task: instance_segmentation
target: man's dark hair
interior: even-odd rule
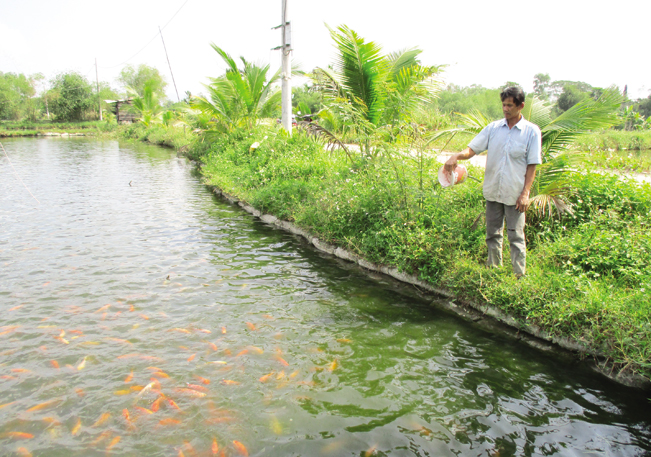
[[[524,92],[521,87],[517,86],[505,87],[500,94],[501,101],[504,102],[507,98],[512,97],[514,104],[519,106],[523,104],[525,100],[525,96]]]

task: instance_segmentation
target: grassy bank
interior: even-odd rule
[[[18,122],[12,121],[0,121],[0,137],[38,136],[48,133],[81,133],[89,135],[104,134],[114,132],[118,129],[118,125],[113,121],[64,122],[36,121],[22,121]]]
[[[640,374],[648,378],[651,374],[651,241],[647,235],[651,217],[651,188],[585,172],[574,177],[577,192],[574,198],[575,216],[559,221],[531,220],[527,228],[528,250],[528,276],[519,281],[513,276],[510,265],[488,271],[483,265],[486,252],[483,223],[484,202],[480,183],[471,180],[450,189],[442,189],[436,182],[437,165],[432,158],[401,158],[395,150],[371,161],[359,159],[352,163],[343,152],[328,152],[315,140],[300,134],[288,139],[273,128],[252,132],[221,136],[211,143],[197,143],[190,153],[193,158],[201,160],[206,182],[239,197],[262,211],[296,223],[327,241],[355,252],[374,262],[395,266],[436,286],[452,291],[461,298],[495,305],[524,324],[539,326],[551,335],[568,337],[589,349],[603,353],[616,369]],[[470,174],[482,180],[483,169],[471,169]],[[261,145],[255,149],[250,146],[256,141]]]

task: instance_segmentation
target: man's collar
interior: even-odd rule
[[[514,126],[521,130],[523,129],[523,121],[527,121],[526,120],[523,115],[519,115],[521,116],[519,120]],[[503,126],[504,126],[508,127],[508,123],[506,119],[504,118],[501,119],[500,127]]]

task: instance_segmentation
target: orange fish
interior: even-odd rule
[[[351,343],[352,341],[352,340],[345,338],[342,338],[335,340],[340,343]]]
[[[98,419],[92,426],[93,427],[97,427],[101,425],[107,421],[111,416],[112,415],[108,412],[106,412],[102,414]]]
[[[79,334],[79,335],[83,334],[83,331],[79,330],[70,330],[69,333]]]
[[[246,322],[247,325],[250,330],[255,331],[257,330],[256,326],[252,323],[250,322]]]
[[[278,355],[274,357],[275,359],[276,360],[284,366],[289,366],[289,363],[283,359],[283,358]]]
[[[124,408],[122,412],[123,416],[130,427],[133,426],[133,425],[128,409]]]
[[[214,417],[209,419],[208,418],[205,422],[206,424],[210,424],[211,425],[234,421],[234,418],[230,417]]]
[[[105,439],[109,437],[112,433],[110,430],[107,430],[103,432],[91,443],[91,446],[94,446],[98,444]]]
[[[170,398],[166,398],[166,400],[171,407],[180,411],[180,407],[176,404],[176,402]]]
[[[86,365],[86,361],[87,357],[84,357],[81,363],[77,366],[77,370],[81,370],[84,369],[85,365]]]
[[[149,356],[141,355],[140,358],[144,360],[150,360],[165,361],[159,357],[153,356]]]
[[[130,388],[132,391],[136,391],[138,392],[142,391],[145,387],[146,386],[136,385],[132,385],[134,386],[130,386]]]
[[[49,424],[56,425],[54,426],[62,424],[58,421],[58,420],[53,417],[45,417],[42,419],[41,420]]]
[[[167,331],[170,331],[168,332],[175,331],[180,332],[188,334],[191,333],[189,330],[182,328],[173,328]]]
[[[266,314],[264,314],[263,317],[269,320],[273,320],[275,319],[272,315]]]
[[[56,404],[60,402],[62,400],[58,399],[54,399],[43,403],[41,403],[28,409],[27,412],[31,412],[41,410],[47,408]]]
[[[338,362],[336,358],[328,367],[329,371],[334,371],[338,366]]]
[[[248,454],[249,456],[247,448],[240,442],[235,440],[232,442],[234,446],[238,453],[246,457]]]
[[[147,315],[143,314],[139,314],[140,317],[146,320],[149,320],[149,317]]]
[[[80,388],[76,388],[75,391],[79,397],[83,397],[85,394],[84,390]]]
[[[13,311],[18,309],[22,307],[23,306],[25,305],[18,305],[16,306],[15,306],[9,309],[8,311]]]
[[[206,393],[200,392],[196,390],[188,388],[175,388],[174,391],[180,394],[182,394],[194,397],[201,398],[206,396]]]
[[[71,432],[73,436],[77,435],[81,427],[81,420],[79,417],[76,423],[73,427],[71,431]]]
[[[34,437],[32,434],[23,432],[18,432],[12,431],[14,432],[8,432],[4,434],[5,436],[16,439],[30,439]]]
[[[189,442],[185,440],[183,441],[185,449],[191,454],[189,455],[196,457],[196,452],[190,442]]]
[[[1,377],[0,375],[0,379],[8,379],[12,380],[14,379],[18,379],[17,377],[9,375],[2,375]]]
[[[217,455],[219,448],[218,443],[215,437],[213,437],[211,448],[212,453],[213,455]]]
[[[31,452],[24,447],[19,447],[16,451],[18,454],[19,455],[23,457],[32,457],[32,456]]]
[[[196,354],[197,353],[193,354],[186,360],[189,362],[190,362],[195,358]]]
[[[133,344],[129,341],[125,339],[116,338],[110,337],[106,337],[105,339],[118,342],[127,344],[131,345]]]
[[[266,383],[273,376],[274,372],[273,371],[259,378],[259,382]]]
[[[170,418],[166,418],[159,421],[158,424],[160,426],[175,425],[180,424],[181,421],[176,419]]]
[[[160,372],[155,372],[151,374],[151,376],[161,378],[169,378],[169,374],[168,376],[165,372],[159,371]]]
[[[238,353],[235,357],[240,357],[240,356],[248,354],[249,350],[248,349],[244,349]]]
[[[264,353],[264,350],[261,348],[254,346],[248,346],[248,348],[250,351],[260,355]]]
[[[124,382],[127,383],[131,382],[133,378],[133,369],[128,376],[124,379]]]
[[[115,395],[126,395],[131,393],[132,391],[129,389],[122,389],[124,390],[119,390],[114,392]]]
[[[157,412],[159,410],[161,402],[162,402],[163,398],[162,396],[160,397],[158,397],[152,404],[151,409],[153,412]]]
[[[107,445],[106,451],[108,451],[118,444],[121,439],[120,435],[113,438],[113,439],[108,446]]]
[[[213,342],[208,342],[209,345],[213,351],[217,351],[218,349],[216,345],[217,344],[211,343]]]
[[[187,383],[188,388],[190,388],[201,392],[205,392],[208,393],[209,391],[209,389],[204,386],[199,385],[195,384]]]
[[[32,371],[27,369],[21,368],[14,368],[9,371],[11,371],[17,373],[28,373]]]
[[[152,388],[159,390],[161,389],[161,385],[159,381],[158,380],[154,378],[150,378],[151,384],[152,384]]]
[[[95,313],[98,313],[103,311],[107,309],[112,305],[110,304],[109,304],[102,306],[102,307],[95,311]]]
[[[221,382],[226,385],[239,385],[240,383],[236,381],[230,380],[222,380]]]
[[[198,329],[196,330],[203,333],[210,334],[211,332],[211,331],[206,329]]]
[[[226,334],[227,333],[226,328],[227,327],[223,326],[221,328],[221,332],[222,334]]]
[[[153,414],[153,411],[139,406],[135,406],[135,410],[136,409],[141,412],[149,415]]]
[[[193,375],[195,376],[193,377],[202,383],[206,385],[210,384],[210,380],[207,379],[197,375]]]
[[[137,357],[141,355],[136,353],[130,353],[132,354],[128,354],[122,355],[117,357],[117,359],[123,359]]]
[[[377,445],[373,445],[364,453],[364,457],[371,457],[375,452],[377,448]]]

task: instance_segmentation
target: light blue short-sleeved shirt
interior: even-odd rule
[[[486,126],[470,143],[468,147],[478,154],[487,150],[487,157],[483,190],[483,194],[486,200],[498,202],[511,206],[515,205],[524,187],[527,164],[542,164],[541,149],[541,132],[539,127],[522,117],[514,127],[509,129],[506,119],[495,121]]]

